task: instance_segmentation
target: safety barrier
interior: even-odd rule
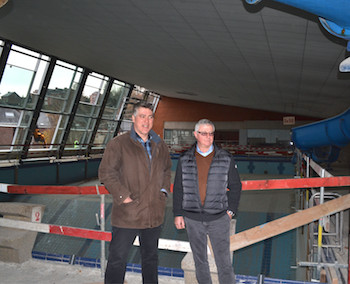
[[[323,187],[339,187],[350,186],[350,176],[341,176],[341,177],[290,179],[251,180],[242,181],[242,190],[252,190],[287,189]],[[30,222],[9,220],[0,218],[0,226],[12,228],[22,228],[22,229],[46,233],[84,238],[98,240],[107,241],[111,241],[111,233],[98,230],[87,229],[56,225],[46,224],[34,224]],[[99,195],[110,194],[104,186],[36,186],[18,185],[0,184],[0,192],[14,194],[74,194]],[[160,239],[159,248],[184,252],[189,252],[190,248],[188,242]]]
[[[242,181],[242,190],[247,190],[296,189],[322,187],[343,187],[350,186],[350,176],[341,176],[339,177],[309,178],[281,179],[259,180],[250,180]],[[73,227],[29,222],[13,220],[8,220],[4,218],[0,218],[0,226],[11,228],[19,228],[31,231],[84,238],[105,241],[111,241],[111,233],[99,230],[86,229]],[[0,184],[0,192],[14,194],[77,194],[100,195],[110,194],[104,186],[34,186],[18,185]],[[184,252],[191,252],[189,242],[164,239],[160,239],[159,244],[159,249],[163,249]],[[320,210],[317,216],[324,216],[330,214],[327,210]],[[235,235],[234,240],[244,235],[247,231],[243,231]],[[253,243],[245,243],[237,249],[240,249]],[[138,246],[138,238],[134,244]],[[350,204],[347,196],[346,203]],[[302,227],[305,223],[298,225]],[[268,227],[266,223],[263,227]],[[261,239],[256,241],[261,241]]]
[[[340,177],[289,179],[252,180],[242,181],[242,190],[247,190],[294,189],[324,187],[341,187],[350,186],[350,176],[340,176]],[[34,224],[30,222],[4,220],[3,217],[0,221],[0,226],[4,226],[14,228],[21,228],[39,232],[85,238],[98,240],[111,241],[111,233],[98,230],[87,229],[56,225],[44,224]],[[104,186],[36,186],[18,185],[0,184],[0,192],[14,194],[74,194],[97,195],[110,194]],[[171,240],[160,240],[160,248],[163,249],[177,250],[185,252],[191,251],[186,242],[175,241]]]
[[[281,189],[299,189],[304,188],[327,187],[339,187],[350,186],[350,176],[338,176],[340,177],[311,178],[279,179],[257,180],[248,180],[242,181],[242,190],[258,190]],[[103,186],[37,186],[0,184],[0,192],[15,194],[83,194],[88,195],[105,194],[109,194],[108,190]]]

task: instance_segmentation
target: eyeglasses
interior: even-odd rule
[[[206,137],[208,136],[213,137],[214,136],[214,132],[209,132],[211,133],[205,132],[203,132],[197,131],[197,134],[198,132],[201,136]]]

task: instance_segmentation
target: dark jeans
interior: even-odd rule
[[[109,254],[107,266],[105,274],[105,284],[123,284],[125,276],[128,255],[131,247],[136,237],[139,236],[141,257],[142,273],[143,284],[149,284],[158,283],[158,243],[161,230],[161,226],[148,229],[131,229],[112,227],[112,238],[109,249]]]

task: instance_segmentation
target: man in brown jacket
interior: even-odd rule
[[[136,237],[139,236],[141,257],[143,283],[158,283],[158,242],[165,213],[167,195],[170,188],[171,162],[168,147],[160,137],[152,130],[154,117],[151,104],[141,102],[135,105],[132,117],[133,125],[131,131],[114,138],[107,144],[99,169],[99,178],[113,197],[113,204],[111,220],[112,226],[112,239],[110,244],[108,261],[105,276],[105,283],[123,283],[125,275],[128,253]]]

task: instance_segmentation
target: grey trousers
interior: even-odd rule
[[[196,272],[196,277],[199,284],[212,284],[209,268],[207,250],[207,236],[209,236],[218,272],[218,276],[220,284],[232,284],[236,283],[231,257],[232,252],[229,251],[230,241],[230,218],[226,213],[225,215],[216,220],[208,222],[203,222],[190,219],[185,217],[186,228],[195,264]]]

